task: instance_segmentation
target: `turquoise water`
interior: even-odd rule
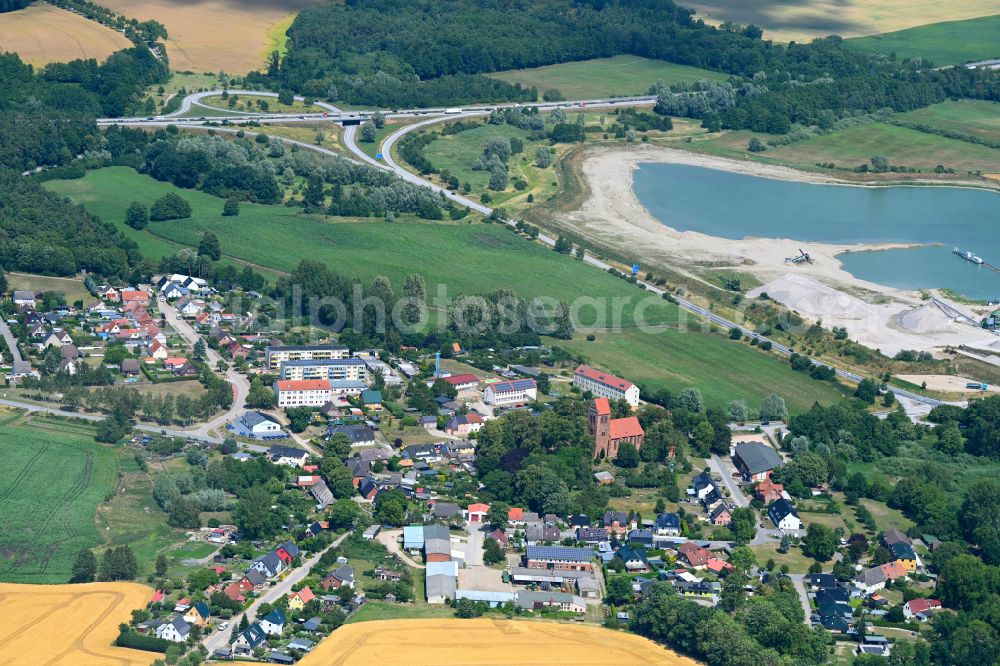
[[[852,275],[880,284],[907,289],[948,288],[976,299],[1000,298],[1000,273],[963,261],[951,253],[956,245],[1000,267],[1000,194],[982,190],[940,187],[857,187],[790,182],[685,165],[652,163],[640,165],[634,176],[634,190],[640,202],[659,220],[672,228],[736,240],[750,236],[834,243],[911,242],[940,245],[901,250],[844,253],[838,257]]]

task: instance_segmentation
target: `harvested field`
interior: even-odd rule
[[[41,66],[51,62],[63,62],[75,59],[94,58],[101,61],[114,52],[132,46],[131,42],[121,34],[78,15],[42,2],[38,2],[26,8],[11,12],[0,13],[0,51],[17,52],[23,61],[36,66]]]
[[[212,72],[224,71],[230,74],[243,74],[263,66],[266,56],[271,50],[284,48],[284,33],[274,26],[290,26],[290,17],[307,7],[317,3],[313,0],[256,0],[252,2],[240,2],[236,0],[194,0],[190,2],[179,2],[175,0],[145,0],[141,2],[126,0],[98,0],[100,4],[132,18],[143,20],[156,19],[166,26],[169,36],[167,51],[172,70],[181,71]]]
[[[158,654],[114,647],[113,642],[118,634],[118,624],[129,621],[132,610],[143,607],[153,595],[150,588],[132,583],[94,583],[81,585],[38,586],[34,585],[0,584],[0,616],[8,619],[0,629],[0,664],[23,664],[27,663],[82,666],[103,666],[117,663],[122,666],[145,665],[152,663]]]
[[[765,39],[806,41],[812,38],[835,34],[847,37],[876,34],[945,21],[952,21],[996,14],[996,3],[989,0],[955,0],[945,3],[931,3],[918,0],[809,0],[805,2],[788,2],[776,0],[745,0],[739,3],[728,0],[691,0],[683,4],[696,10],[697,16],[715,25],[728,20],[743,24],[753,24],[764,28]]]
[[[679,655],[641,637],[597,627],[544,622],[483,619],[439,619],[435,620],[386,620],[345,625],[330,636],[300,662],[305,666],[343,666],[394,663],[398,666],[434,664],[438,666],[471,666],[503,663],[507,666],[537,664],[585,666],[612,663],[693,666],[699,662]]]

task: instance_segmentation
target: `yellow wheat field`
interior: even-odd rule
[[[155,19],[165,25],[169,36],[166,46],[171,68],[176,71],[192,71],[197,73],[225,71],[230,74],[243,74],[255,69],[261,69],[270,50],[274,48],[275,27],[288,27],[292,15],[319,1],[311,0],[95,0],[100,4],[127,16],[143,20]]]
[[[589,625],[573,625],[527,620],[498,620],[481,618],[468,620],[456,619],[427,619],[374,621],[345,625],[326,638],[299,663],[303,666],[372,666],[376,664],[392,664],[396,666],[527,666],[544,664],[548,666],[604,666],[608,664],[629,665],[696,666],[697,662],[667,650],[644,638]]]
[[[154,653],[113,647],[120,623],[129,621],[132,610],[144,607],[152,597],[152,589],[134,583],[93,583],[80,585],[36,585],[0,584],[0,664],[86,666],[147,666],[158,656]]]
[[[38,66],[53,62],[63,62],[75,59],[94,58],[101,61],[115,51],[130,47],[132,43],[121,34],[71,12],[40,2],[12,12],[0,13],[0,51],[17,52],[23,61]]]
[[[765,38],[780,41],[806,41],[831,34],[838,34],[845,37],[863,36],[899,30],[933,23],[974,18],[996,14],[999,10],[996,0],[949,0],[945,2],[931,2],[924,0],[804,0],[797,2],[774,0],[687,0],[678,4],[695,9],[698,16],[715,25],[728,20],[743,24],[755,24],[765,30]]]

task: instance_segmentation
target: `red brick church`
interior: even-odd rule
[[[630,442],[639,450],[644,442],[644,432],[637,418],[633,416],[615,419],[611,419],[611,408],[607,398],[595,398],[591,404],[588,414],[588,426],[589,432],[594,439],[594,458],[613,458],[617,457],[620,445],[625,442]]]

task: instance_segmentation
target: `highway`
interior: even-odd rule
[[[422,116],[432,117],[405,126],[385,138],[380,149],[385,165],[368,156],[357,146],[355,126],[345,126],[344,141],[349,150],[362,162],[378,168],[391,170],[408,182],[430,188],[458,204],[485,215],[492,215],[493,209],[478,202],[442,188],[399,165],[392,156],[392,149],[399,140],[409,133],[437,123],[452,121],[457,119],[487,115],[495,108],[509,108],[532,107],[544,111],[559,108],[566,110],[584,110],[592,108],[622,107],[647,105],[655,101],[655,96],[637,96],[566,102],[547,102],[528,104],[506,104],[466,107],[457,112],[445,108],[413,109],[386,113],[387,117],[398,119],[409,119]],[[714,313],[690,301],[671,294],[671,300],[680,308],[725,329],[737,328],[745,335],[763,342],[770,342],[772,350],[789,357],[794,351],[783,344],[760,335],[754,331]],[[369,118],[374,111],[356,111],[331,114],[255,114],[224,118],[231,123],[248,122],[252,121],[257,123],[320,120],[339,122]],[[207,119],[182,118],[162,116],[149,118],[107,118],[97,120],[99,125],[113,125],[159,126],[171,123],[186,126],[201,126]],[[893,387],[894,394],[933,407],[945,402]],[[838,377],[855,383],[864,380],[863,375],[814,360],[813,365],[831,367]],[[220,91],[188,95],[181,108],[190,110],[200,99]],[[583,257],[584,262],[603,271],[610,269],[611,265],[588,254]],[[637,280],[637,284],[648,292],[662,297],[665,290],[642,280]],[[541,232],[536,240],[551,247],[555,245],[556,239]],[[303,147],[327,154],[337,154],[326,149],[301,142],[293,142]],[[513,227],[515,221],[508,219],[503,221]],[[261,94],[245,90],[243,94]]]

